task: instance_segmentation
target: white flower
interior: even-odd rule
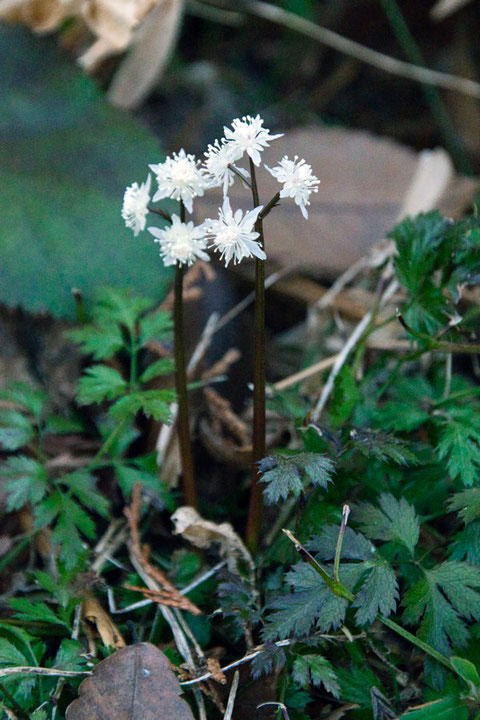
[[[260,234],[252,229],[263,206],[256,207],[254,210],[246,212],[244,216],[242,210],[238,209],[234,214],[231,208],[229,198],[225,197],[217,219],[207,219],[203,225],[206,237],[213,242],[211,246],[222,255],[220,259],[224,259],[226,267],[233,258],[235,265],[245,257],[249,257],[253,255],[262,260],[266,259],[266,254],[256,240]]]
[[[233,161],[232,149],[230,145],[223,140],[221,144],[217,139],[213,145],[208,145],[208,150],[205,154],[206,159],[204,162],[204,167],[207,173],[212,180],[212,187],[223,186],[223,192],[225,196],[228,189],[234,182],[235,174],[229,166]]]
[[[148,212],[148,205],[150,201],[150,195],[151,177],[149,173],[146,182],[139,186],[136,182],[125,189],[121,214],[127,227],[132,229],[135,236],[138,236],[139,232],[145,229],[146,221],[146,216]]]
[[[270,142],[282,136],[282,134],[270,135],[270,131],[263,127],[263,120],[258,114],[256,117],[246,116],[241,119],[238,118],[233,120],[231,129],[224,127],[225,139],[232,153],[232,162],[239,160],[246,151],[256,166],[260,166],[261,158],[260,153],[268,146]]]
[[[199,168],[194,155],[186,154],[182,148],[179,153],[174,153],[172,157],[168,156],[164,162],[156,165],[150,165],[151,170],[156,174],[158,189],[153,198],[153,202],[167,197],[178,200],[182,200],[189,212],[192,212],[193,200],[196,196],[202,196],[208,184],[204,169]]]
[[[300,208],[304,217],[308,219],[308,212],[306,206],[310,204],[310,196],[312,192],[318,192],[319,179],[313,174],[311,166],[297,156],[291,161],[286,155],[280,162],[278,166],[271,168],[265,165],[266,169],[284,186],[280,192],[280,197],[291,197]]]
[[[172,215],[172,224],[162,229],[154,227],[148,227],[149,231],[160,245],[160,254],[163,258],[165,266],[185,264],[191,266],[197,258],[208,261],[210,256],[205,252],[206,244],[205,234],[201,226],[194,226],[194,222],[182,223],[178,215]]]

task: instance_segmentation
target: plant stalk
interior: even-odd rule
[[[253,434],[250,497],[246,531],[246,541],[250,552],[255,553],[258,547],[263,505],[262,498],[262,491],[259,480],[258,462],[265,457],[265,428],[266,422],[265,399],[265,267],[263,259],[255,258],[255,298],[254,321],[254,379],[253,402]],[[254,164],[250,158],[250,168],[253,204],[255,208],[260,205]],[[259,234],[258,242],[264,248],[263,222],[259,217],[255,224],[255,229]]]
[[[178,410],[177,422],[183,480],[185,503],[197,509],[198,503],[195,481],[193,459],[191,447],[188,402],[186,371],[184,325],[183,304],[183,289],[184,267],[177,263],[176,268],[174,294],[174,343],[175,375]],[[180,201],[180,220],[185,223],[185,205]]]

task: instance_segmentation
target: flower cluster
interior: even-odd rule
[[[208,146],[204,160],[200,161],[183,149],[166,158],[164,162],[149,166],[157,179],[157,189],[152,198],[152,202],[168,198],[179,201],[182,209],[180,216],[174,214],[166,228],[150,227],[148,229],[160,246],[160,254],[165,265],[191,265],[196,259],[209,260],[206,249],[213,249],[227,265],[233,260],[234,264],[253,256],[262,260],[266,259],[260,236],[262,211],[267,214],[279,198],[292,198],[307,219],[311,193],[318,191],[319,179],[313,174],[311,166],[297,156],[292,160],[285,155],[274,168],[265,167],[282,187],[266,207],[260,205],[247,212],[238,209],[233,211],[227,194],[238,176],[248,186],[254,178],[255,169],[261,165],[261,153],[282,134],[272,134],[263,125],[263,120],[259,115],[255,117],[247,116],[233,120],[231,127],[224,127],[224,137]],[[126,225],[133,230],[135,236],[146,227],[146,218],[149,211],[151,178],[149,174],[145,183],[131,185],[125,192],[122,213]],[[185,209],[192,214],[194,198],[203,196],[204,192],[213,187],[222,187],[224,199],[217,218],[209,218],[199,225],[184,220]],[[250,171],[236,166],[246,155],[250,164]]]

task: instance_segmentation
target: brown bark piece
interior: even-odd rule
[[[67,720],[194,720],[193,715],[186,701],[180,697],[181,689],[178,681],[170,668],[170,664],[166,656],[152,644],[145,642],[123,648],[99,663],[93,670],[93,675],[82,682],[79,688],[79,697],[67,708],[66,715]]]

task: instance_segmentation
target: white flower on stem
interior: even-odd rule
[[[203,225],[206,238],[211,241],[211,246],[216,251],[221,253],[221,259],[225,259],[225,264],[227,267],[232,258],[235,264],[239,263],[243,258],[254,256],[262,260],[266,259],[266,255],[257,240],[259,233],[254,230],[254,225],[263,206],[258,207],[244,214],[240,208],[233,214],[228,197],[224,197],[223,207],[219,209],[219,217],[215,219],[206,219]]]
[[[224,127],[225,139],[232,154],[232,162],[238,161],[246,152],[256,166],[260,166],[261,158],[260,153],[267,147],[271,141],[281,137],[283,134],[271,135],[269,130],[263,127],[263,120],[258,114],[254,119],[250,116],[234,119],[232,123],[232,129]]]
[[[223,186],[223,193],[225,197],[229,187],[234,183],[235,174],[230,166],[233,161],[232,149],[230,145],[223,140],[221,144],[217,138],[213,145],[208,145],[208,149],[205,153],[206,158],[203,165],[212,182],[212,187]]]
[[[318,192],[319,179],[313,174],[311,166],[297,156],[291,161],[286,155],[275,168],[270,168],[265,165],[266,169],[283,185],[280,195],[281,198],[286,197],[293,198],[295,202],[301,209],[303,215],[307,220],[308,216],[307,206],[310,204],[310,196],[312,192]]]
[[[195,226],[193,222],[183,223],[177,215],[172,215],[172,224],[162,229],[155,227],[149,227],[148,229],[160,246],[160,252],[165,266],[185,264],[191,266],[198,259],[209,261],[209,255],[205,252],[206,246],[206,241],[204,232],[202,226]]]
[[[136,182],[125,189],[121,214],[127,227],[132,229],[135,236],[138,236],[139,232],[145,229],[148,206],[150,202],[150,195],[151,177],[149,173],[146,182],[139,186]]]
[[[194,155],[186,154],[182,148],[179,153],[173,153],[172,157],[168,156],[164,162],[156,165],[150,165],[151,170],[155,173],[158,184],[158,189],[154,196],[153,202],[164,198],[170,198],[182,201],[190,213],[193,208],[193,199],[197,196],[202,196],[208,185],[208,180],[203,169],[198,166],[199,164]]]

